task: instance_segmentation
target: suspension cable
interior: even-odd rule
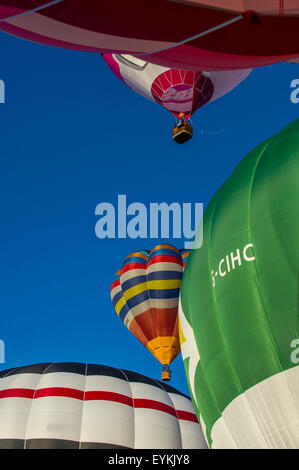
[[[185,39],[181,41],[174,44],[172,44],[161,49],[149,52],[143,53],[134,54],[135,57],[141,56],[145,56],[155,54],[178,47],[179,46],[187,43],[199,38],[203,37],[216,31],[224,28],[244,18],[244,16],[242,15],[237,15],[237,16],[229,20],[211,28],[195,35]]]
[[[0,19],[0,22],[4,22],[7,21],[26,15],[31,13],[40,11],[51,6],[62,2],[66,0],[53,0],[44,4],[34,8],[30,10],[27,10],[23,12],[13,15],[12,16]]]

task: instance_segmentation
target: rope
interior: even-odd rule
[[[205,36],[220,29],[222,29],[244,18],[244,16],[242,15],[237,15],[237,16],[227,21],[209,29],[190,37],[174,44],[172,44],[161,49],[145,53],[137,53],[139,54],[134,53],[135,58],[136,57],[141,56],[143,57],[149,55],[155,54],[169,50],[177,47],[184,44]]]
[[[51,0],[53,1],[47,2],[47,3],[34,8],[30,10],[25,11],[2,19],[0,19],[0,22],[3,22],[11,20],[31,13],[36,12],[49,7],[51,6],[62,2],[66,0]]]
[[[191,119],[189,119],[192,125],[193,125],[199,130],[201,134],[214,135],[220,134],[221,133],[225,131],[227,129],[225,128],[221,129],[217,131],[209,132],[210,131],[205,131],[199,128],[194,121],[191,121]]]

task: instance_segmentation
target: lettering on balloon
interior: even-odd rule
[[[255,256],[253,256],[252,252],[253,244],[249,243],[242,249],[237,248],[235,251],[233,251],[226,255],[220,260],[218,265],[217,270],[212,270],[211,273],[213,289],[216,284],[216,279],[220,279],[225,277],[231,273],[232,271],[241,266],[245,262],[251,262],[255,260]]]
[[[290,359],[293,364],[298,364],[299,362],[299,339],[293,339],[291,342],[290,347],[294,349],[291,353]]]

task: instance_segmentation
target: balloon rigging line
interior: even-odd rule
[[[0,19],[0,22],[4,22],[7,21],[32,13],[36,12],[49,7],[51,6],[62,2],[66,0],[53,0],[49,2],[47,2],[47,3],[34,8],[30,10],[25,11],[2,19]]]
[[[201,134],[214,135],[215,135],[219,134],[223,132],[228,128],[224,128],[214,132],[205,131],[199,128],[195,122],[190,119],[189,119],[192,125],[193,125],[199,130]]]
[[[172,49],[189,42],[207,35],[220,29],[222,29],[244,18],[244,16],[242,15],[237,15],[237,16],[225,22],[211,28],[195,35],[181,41],[174,44],[172,44],[161,49],[149,52],[143,53],[134,54],[135,57],[141,56],[145,56],[155,54],[166,51]]]

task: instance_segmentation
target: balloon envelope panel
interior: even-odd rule
[[[74,448],[78,449],[103,448],[205,448],[206,445],[190,399],[172,387],[134,372],[100,365],[77,363],[49,363],[25,366],[0,372],[0,448]]]
[[[125,325],[154,356],[162,365],[167,365],[175,359],[180,352],[180,348],[178,336],[178,300],[182,274],[188,253],[185,249],[181,252],[171,245],[158,245],[151,252],[145,251],[131,253],[125,260],[120,270],[116,275],[111,285],[111,299],[117,314]]]
[[[211,72],[205,72],[175,69],[158,66],[129,55],[115,54],[103,54],[103,58],[115,75],[134,91],[148,99],[157,103],[178,117],[182,111],[188,118],[197,110],[204,105],[222,96],[230,91],[246,78],[250,74],[251,69]]]
[[[238,69],[265,65],[298,57],[298,44],[297,37],[299,17],[298,3],[294,0],[284,0],[283,4],[275,0],[260,1],[256,0],[234,2],[230,0],[212,2],[206,1],[187,2],[189,1],[167,2],[163,0],[153,0],[142,3],[138,0],[130,0],[129,4],[120,0],[113,0],[109,2],[96,2],[92,0],[62,0],[45,8],[37,8],[50,3],[43,0],[0,0],[0,29],[16,36],[51,46],[97,52],[142,54],[147,53],[145,60],[169,67],[184,69],[211,70]],[[179,44],[208,30],[214,30],[210,34]],[[255,11],[260,15],[257,21],[247,12],[251,10]],[[222,23],[225,27],[215,30]]]
[[[298,409],[299,383],[298,352],[299,336],[298,297],[299,262],[298,222],[299,204],[299,119],[282,131],[258,146],[242,161],[211,201],[204,215],[203,247],[191,251],[182,281],[180,318],[181,332],[181,347],[190,388],[199,418],[212,447],[245,448],[299,448],[299,413]]]

